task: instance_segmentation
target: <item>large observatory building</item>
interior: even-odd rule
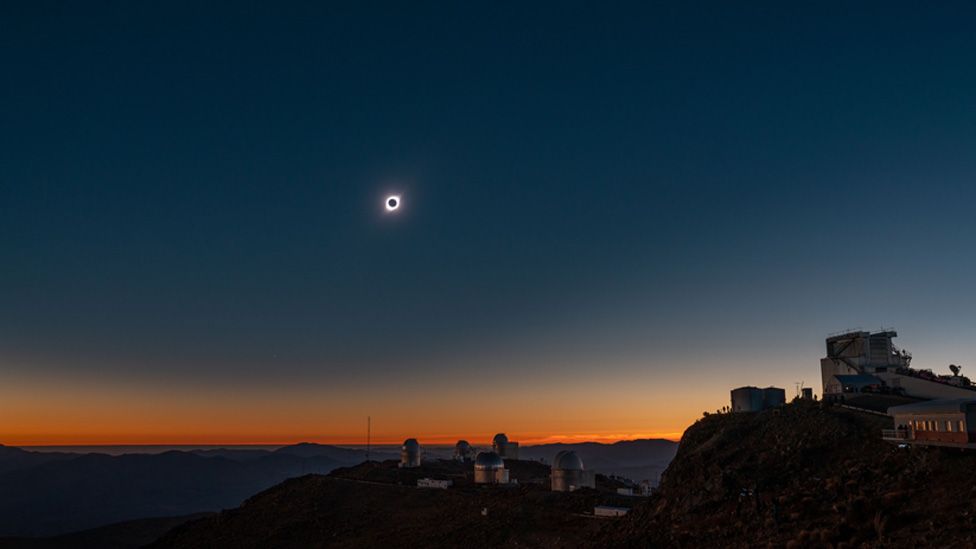
[[[920,370],[911,367],[912,355],[896,347],[891,340],[898,335],[893,329],[877,332],[851,331],[831,336],[826,339],[826,356],[820,360],[824,400],[844,400],[862,393],[877,393],[902,395],[926,399],[976,398],[976,389],[967,377],[959,375],[959,367],[950,366],[953,375],[938,375],[929,370]]]

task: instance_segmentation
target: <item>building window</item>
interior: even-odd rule
[[[950,420],[946,420],[945,423],[947,433],[948,432],[953,432],[953,426],[951,421]]]
[[[965,428],[964,421],[962,420],[958,420],[958,426],[959,432],[965,432],[966,429]]]

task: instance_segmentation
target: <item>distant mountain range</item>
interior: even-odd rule
[[[245,498],[289,478],[311,473],[325,474],[337,467],[354,465],[365,460],[365,451],[304,443],[272,450],[236,450],[172,451],[156,454],[127,454],[116,456],[94,453],[85,454],[36,452],[0,445],[0,536],[48,536],[86,529],[115,522],[151,517],[177,516],[238,506]],[[391,454],[376,455],[380,459],[395,457]]]
[[[238,506],[246,499],[287,479],[313,473],[326,474],[337,468],[353,466],[365,461],[365,450],[308,443],[303,443],[274,449],[212,449],[162,452],[157,454],[132,454],[112,455],[97,453],[39,452],[0,445],[0,538],[25,537],[51,537],[129,521],[146,528],[159,528],[165,521],[136,521],[217,511]],[[587,469],[637,480],[648,478],[656,481],[675,453],[678,444],[665,440],[638,440],[609,444],[590,443],[523,446],[520,458],[549,463],[559,450],[575,450],[582,459]],[[371,459],[378,460],[398,459],[398,454],[387,449],[371,451]],[[90,539],[92,535],[105,536],[105,531],[115,535],[116,528],[101,532],[55,538],[60,541]],[[0,539],[0,548],[20,545],[10,545],[11,539]],[[134,528],[128,525],[123,531],[129,532]]]
[[[672,441],[660,439],[641,439],[629,441],[622,441],[611,444],[591,442],[566,444],[559,443],[520,447],[520,459],[539,460],[549,464],[555,454],[563,450],[572,450],[582,459],[585,468],[604,474],[621,476],[635,481],[650,480],[655,486],[661,474],[667,467],[677,452],[678,444]]]

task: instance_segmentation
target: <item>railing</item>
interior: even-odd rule
[[[902,429],[882,429],[882,436],[883,440],[894,441],[900,441],[911,440],[910,431]]]

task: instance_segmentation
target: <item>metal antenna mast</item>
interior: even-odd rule
[[[372,417],[368,416],[367,421],[367,441],[366,458],[367,463],[370,461],[371,439],[371,418]]]

